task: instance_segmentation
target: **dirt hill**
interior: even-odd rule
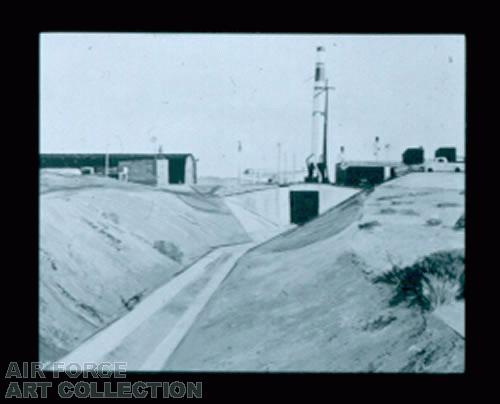
[[[115,180],[91,176],[81,176],[42,171],[40,181],[40,264],[39,269],[40,291],[40,361],[56,360],[76,347],[84,340],[134,307],[142,298],[174,276],[195,260],[217,246],[248,241],[248,236],[221,199],[179,187],[179,192],[165,191],[134,184],[122,183]]]

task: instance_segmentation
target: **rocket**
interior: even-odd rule
[[[315,181],[328,182],[327,161],[327,137],[328,89],[328,83],[325,72],[325,48],[321,46],[316,48],[316,59],[314,79],[312,125],[311,146],[310,155],[307,160],[309,172],[309,181]],[[314,170],[322,177],[320,178],[314,175]],[[313,180],[314,176],[318,180]]]

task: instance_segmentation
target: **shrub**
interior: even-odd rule
[[[362,223],[359,223],[358,226],[359,229],[372,229],[373,227],[380,226],[380,223],[376,220],[374,221],[370,221]]]
[[[379,211],[380,214],[393,214],[397,212],[395,209],[388,207],[390,208],[384,208]]]
[[[375,278],[374,283],[382,282],[394,286],[394,293],[389,303],[392,306],[404,303],[409,307],[416,306],[426,311],[435,309],[439,305],[445,304],[463,296],[463,292],[465,284],[465,278],[464,249],[459,250],[441,251],[427,256],[410,266],[402,267],[394,265],[391,270]]]
[[[433,218],[431,218],[426,221],[426,225],[431,226],[437,226],[441,224],[443,222],[439,219]]]
[[[465,299],[465,271],[460,275],[459,279],[460,287],[456,298],[459,300]]]
[[[161,253],[166,256],[179,263],[182,263],[183,256],[182,252],[177,245],[171,242],[167,242],[163,240],[158,240],[154,242],[153,247]]]
[[[439,203],[435,206],[439,208],[456,207],[460,207],[461,205],[457,203],[445,202],[441,203]]]
[[[121,301],[124,306],[130,311],[141,301],[143,294],[144,296],[144,291],[143,291],[139,293],[126,300],[121,296]]]
[[[463,214],[457,221],[454,226],[454,229],[457,230],[464,229],[465,227],[465,214]]]
[[[419,216],[419,213],[416,211],[412,209],[403,209],[399,211],[401,212],[400,213],[404,215],[411,216]]]

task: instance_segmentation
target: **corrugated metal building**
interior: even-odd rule
[[[185,154],[165,154],[109,154],[108,158],[109,162],[109,168],[111,173],[117,172],[124,169],[122,167],[128,167],[128,180],[149,185],[180,184],[193,184],[197,182],[197,174],[196,161],[193,155],[189,153]],[[106,160],[106,155],[102,153],[86,154],[68,154],[58,153],[56,154],[40,154],[39,158],[40,168],[73,168],[92,167],[96,173],[103,173]]]

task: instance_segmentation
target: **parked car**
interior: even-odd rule
[[[430,172],[465,172],[465,163],[457,161],[458,162],[449,162],[446,157],[438,157],[431,161],[424,163],[425,171]]]

